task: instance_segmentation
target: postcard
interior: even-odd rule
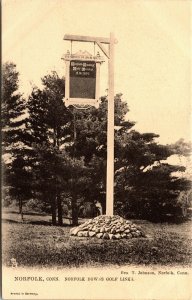
[[[1,162],[2,226],[2,299],[33,299],[122,300],[191,300],[192,292],[190,283],[192,278],[191,265],[192,170],[191,159],[192,148],[191,139],[191,36],[191,3],[187,0],[141,0],[91,0],[2,0],[2,158]]]

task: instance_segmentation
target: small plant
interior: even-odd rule
[[[11,260],[11,267],[13,268],[17,268],[18,266],[18,264],[15,258],[11,258],[10,262]]]

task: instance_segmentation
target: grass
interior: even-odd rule
[[[154,223],[142,220],[134,220],[135,223],[141,226],[147,236],[146,238],[136,238],[129,240],[102,240],[95,238],[89,238],[69,237],[70,226],[68,225],[62,227],[48,226],[49,222],[44,225],[36,225],[30,223],[30,219],[33,223],[34,215],[29,215],[25,216],[25,223],[20,223],[17,219],[12,222],[15,217],[5,214],[2,218],[7,221],[3,223],[3,232],[2,236],[3,250],[3,264],[9,266],[11,258],[15,258],[19,266],[24,267],[28,266],[33,267],[54,267],[61,268],[65,266],[72,267],[86,266],[109,265],[115,264],[122,265],[126,264],[141,265],[151,265],[187,266],[191,265],[191,260],[192,254],[190,230],[191,226],[191,220],[180,224]],[[40,221],[43,216],[37,214],[36,218]]]

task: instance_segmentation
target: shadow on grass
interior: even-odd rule
[[[3,218],[5,219],[2,219],[2,223],[11,223],[9,224],[16,223],[21,223],[16,220],[12,220],[8,219]]]
[[[191,217],[189,216],[184,217],[180,216],[172,215],[173,214],[169,214],[158,217],[160,216],[143,217],[145,218],[140,217],[134,218],[136,217],[128,217],[127,215],[126,219],[131,220],[134,222],[135,220],[136,222],[138,221],[142,223],[146,223],[148,222],[156,224],[169,224],[176,225],[183,224],[189,221],[191,221]]]
[[[24,215],[28,215],[39,216],[47,216],[47,214],[46,213],[34,212],[23,212]],[[3,210],[3,213],[6,214],[13,214],[20,215],[20,213],[16,211],[8,210],[10,211]]]
[[[42,221],[34,220],[36,221],[24,220],[23,222],[15,220],[7,219],[4,218],[2,221],[2,223],[6,223],[13,224],[11,223],[18,224],[26,224],[46,226],[50,226],[65,227],[73,227],[73,225],[65,224],[65,222],[62,226],[58,225],[52,225],[52,223],[48,221]]]
[[[187,218],[172,216],[166,216],[160,219],[154,218],[150,218],[147,220],[155,224],[161,223],[177,225],[182,224],[189,221],[191,219]]]
[[[62,226],[57,224],[58,225],[52,225],[52,223],[47,221],[30,221],[25,223],[28,223],[26,224],[39,225],[51,226],[64,227],[70,227],[73,225],[66,224],[64,222]]]

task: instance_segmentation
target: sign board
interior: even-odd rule
[[[95,99],[96,83],[96,62],[92,61],[87,61],[74,60],[70,61],[70,98]]]
[[[73,55],[65,55],[66,67],[65,90],[65,97],[64,101],[66,106],[78,104],[79,105],[92,105],[98,108],[99,104],[99,75],[100,65],[103,60],[99,57],[94,57],[87,52],[83,52],[81,51]]]

